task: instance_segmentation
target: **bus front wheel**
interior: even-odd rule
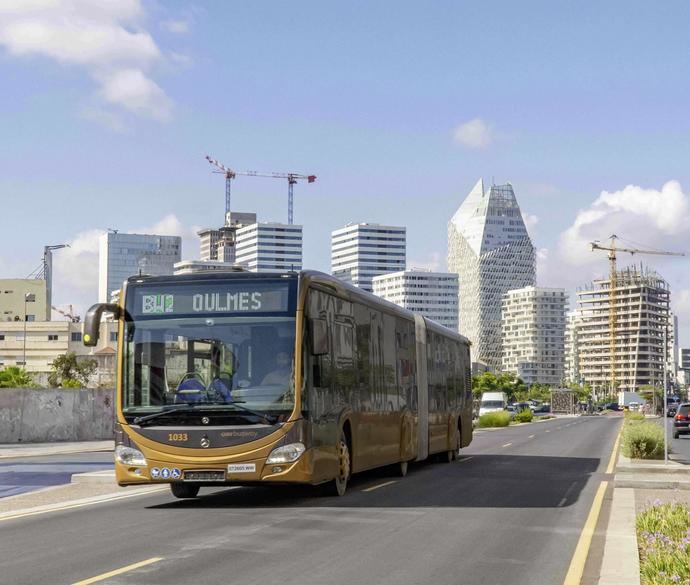
[[[186,483],[171,483],[170,488],[173,495],[177,498],[184,499],[193,498],[197,497],[200,487],[199,485],[190,484]]]
[[[333,482],[333,489],[336,496],[342,496],[346,493],[348,480],[351,472],[351,460],[349,448],[346,436],[343,432],[337,445],[338,459],[338,474]]]

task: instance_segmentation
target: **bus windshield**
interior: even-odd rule
[[[226,285],[223,292],[208,292],[206,284],[200,293],[198,285],[169,286],[166,293],[137,290],[129,303],[125,331],[122,405],[124,414],[145,415],[162,411],[168,405],[180,404],[225,410],[249,409],[266,413],[283,414],[291,412],[294,406],[294,366],[295,318],[288,305],[287,283],[279,283],[285,290],[243,283],[241,293]]]

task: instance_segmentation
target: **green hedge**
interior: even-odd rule
[[[632,411],[626,411],[624,416],[626,421],[632,422],[645,420],[645,416],[643,413]]]
[[[622,448],[623,454],[627,457],[639,459],[663,459],[664,432],[661,426],[653,422],[633,422],[625,424],[622,435]]]
[[[510,416],[508,412],[502,411],[497,411],[484,414],[479,419],[479,428],[496,427],[505,427],[509,425],[510,421]]]
[[[527,408],[520,411],[516,414],[514,418],[515,422],[525,423],[532,422],[534,416],[532,410]]]
[[[690,583],[690,508],[686,505],[677,503],[655,504],[637,516],[636,524],[640,563],[641,581],[643,585],[666,585]]]

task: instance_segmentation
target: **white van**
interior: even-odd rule
[[[486,392],[482,394],[479,411],[479,416],[490,412],[506,410],[507,405],[507,395],[502,392]]]

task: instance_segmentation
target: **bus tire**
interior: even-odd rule
[[[172,493],[176,498],[183,499],[196,498],[199,492],[200,486],[198,485],[187,483],[176,482],[170,484],[170,488]]]
[[[332,483],[332,487],[333,495],[344,496],[347,490],[347,485],[351,472],[351,458],[349,446],[347,438],[344,432],[341,432],[341,435],[337,445],[338,463],[338,474]]]

